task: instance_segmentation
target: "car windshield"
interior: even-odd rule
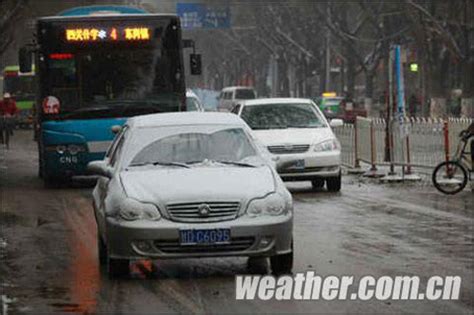
[[[340,105],[340,104],[342,100],[343,99],[337,98],[327,98],[326,100],[325,98],[324,105],[327,106],[336,106]]]
[[[264,105],[257,105],[245,106],[242,112],[242,117],[252,129],[256,130],[267,129],[305,128],[314,128],[327,127],[324,121],[311,104],[266,104]]]
[[[135,154],[129,166],[157,165],[160,166],[179,166],[178,163],[185,165],[194,165],[208,161],[215,162],[225,165],[232,163],[238,166],[245,166],[244,163],[247,159],[257,156],[257,153],[250,141],[244,130],[240,128],[208,128],[197,126],[182,126],[181,129],[174,127],[166,127],[158,128],[161,130],[152,129],[153,141],[150,135],[136,136],[142,140],[150,139],[148,144],[141,148],[137,154]],[[164,135],[157,140],[157,134]],[[145,129],[147,133],[150,133],[151,129]],[[238,161],[242,164],[237,165]]]
[[[255,99],[255,92],[251,89],[237,89],[235,94],[235,98],[244,100],[247,99]]]

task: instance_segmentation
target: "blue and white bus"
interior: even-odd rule
[[[36,136],[39,153],[39,172],[46,184],[63,182],[77,175],[86,175],[86,165],[93,160],[102,159],[114,135],[111,126],[122,125],[128,117],[144,114],[185,110],[185,85],[180,22],[176,15],[150,14],[138,8],[119,6],[93,6],[70,9],[52,17],[39,18],[37,22],[35,55],[39,89],[35,113],[36,117]],[[31,62],[20,50],[20,66],[27,68]]]

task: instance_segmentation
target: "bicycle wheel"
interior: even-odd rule
[[[439,164],[435,169],[432,176],[432,180],[435,187],[442,193],[452,195],[457,193],[463,190],[467,184],[468,179],[468,175],[466,170],[461,164],[456,161],[448,161]]]

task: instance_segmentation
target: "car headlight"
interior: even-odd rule
[[[159,209],[155,205],[147,203],[143,203],[133,199],[128,198],[120,205],[118,215],[123,219],[128,221],[143,220],[157,221],[161,219],[161,215]]]
[[[286,214],[291,206],[291,201],[288,201],[285,197],[278,193],[273,193],[263,198],[254,199],[250,201],[247,210],[247,215],[254,217],[265,215],[276,216]]]
[[[340,150],[341,148],[341,146],[338,140],[336,139],[331,139],[326,141],[325,141],[315,145],[314,150],[316,152],[322,152]]]

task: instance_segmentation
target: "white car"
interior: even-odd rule
[[[253,130],[255,137],[274,155],[282,179],[288,181],[311,180],[314,188],[323,188],[325,183],[329,191],[335,192],[341,190],[341,148],[338,140],[332,131],[331,126],[339,126],[344,123],[339,119],[332,120],[330,125],[317,106],[311,100],[291,98],[274,98],[272,99],[262,99],[243,101],[235,106],[232,112],[240,116]]]
[[[93,192],[93,205],[98,228],[98,250],[100,262],[108,265],[108,270],[111,276],[127,274],[130,260],[146,258],[155,259],[230,256],[259,257],[269,257],[273,273],[291,273],[293,262],[293,207],[291,195],[284,185],[266,151],[254,143],[249,127],[237,116],[227,113],[175,113],[140,116],[129,119],[115,139],[103,161],[96,161],[89,164],[89,173],[101,176]]]
[[[204,108],[199,98],[191,89],[187,89],[186,94],[186,111],[194,111],[203,112],[204,110]]]
[[[219,97],[219,101],[218,105],[217,110],[221,112],[229,112],[239,101],[244,100],[256,99],[257,95],[255,90],[251,87],[239,86],[235,86],[231,87],[227,87],[222,90]]]

